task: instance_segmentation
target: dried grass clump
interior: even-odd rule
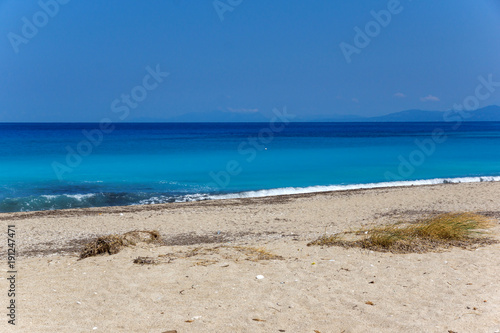
[[[184,255],[182,256],[186,258],[192,257],[211,256],[218,255],[226,259],[237,259],[241,257],[238,254],[243,254],[245,260],[254,261],[277,260],[281,260],[284,258],[282,256],[276,255],[262,247],[258,248],[243,246],[235,246],[219,245],[221,246],[209,247],[198,247],[193,249]],[[235,255],[235,250],[237,254]]]
[[[264,248],[257,248],[245,246],[216,245],[218,246],[204,247],[196,247],[185,252],[169,253],[158,256],[161,257],[169,257],[169,262],[176,259],[189,259],[193,260],[195,266],[207,266],[230,260],[236,262],[242,260],[246,260],[256,262],[274,260],[283,260],[284,258],[269,251]]]
[[[80,254],[80,259],[83,259],[89,257],[107,253],[111,255],[119,252],[124,245],[123,237],[119,235],[108,235],[106,236],[102,236],[93,241],[90,242],[85,245]]]
[[[396,252],[396,253],[425,252],[453,246],[467,248],[495,243],[494,239],[480,237],[483,232],[479,229],[486,229],[492,226],[492,220],[485,216],[478,214],[466,212],[467,213],[448,213],[438,215],[412,223],[401,223],[353,232],[348,232],[331,236],[323,236],[307,245],[354,247],[359,247],[372,250]],[[352,239],[347,239],[348,234]]]
[[[126,233],[122,236],[125,242],[129,243],[130,245],[134,245],[141,242],[148,243],[161,243],[162,241],[160,233],[156,230],[150,231],[144,230],[146,231],[142,231],[134,230],[136,231],[131,231]]]
[[[276,260],[282,260],[283,258],[282,256],[276,255],[262,247],[260,248],[249,247],[237,246],[232,247],[239,252],[244,254],[245,256],[246,254],[246,260],[253,261]]]
[[[80,252],[80,259],[82,259],[107,253],[110,255],[118,253],[123,248],[129,246],[133,246],[140,242],[151,243],[161,243],[161,237],[159,232],[155,230],[151,231],[136,231],[138,230],[128,232],[122,235],[117,235],[117,234],[102,236],[86,244]]]

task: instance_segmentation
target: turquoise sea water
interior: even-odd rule
[[[297,193],[348,188],[371,187],[384,185],[419,184],[460,181],[500,180],[500,123],[290,123],[277,126],[267,123],[113,124],[112,129],[95,124],[0,124],[0,212],[6,212],[86,207],[141,204],[277,194]]]

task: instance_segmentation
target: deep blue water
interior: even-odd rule
[[[290,193],[342,188],[349,185],[389,182],[411,181],[415,184],[426,183],[419,180],[431,180],[435,182],[462,177],[470,177],[463,181],[500,180],[500,123],[295,123],[271,125],[267,123],[113,124],[114,129],[105,133],[99,130],[99,124],[0,124],[0,212],[157,203],[227,197]]]

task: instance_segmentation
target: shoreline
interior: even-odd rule
[[[0,212],[0,221],[10,218],[19,219],[41,216],[56,216],[60,214],[65,215],[73,213],[92,212],[103,213],[107,210],[120,213],[147,210],[162,210],[165,206],[173,208],[182,207],[177,205],[183,205],[219,201],[241,200],[242,203],[246,200],[261,199],[276,200],[278,203],[280,197],[287,198],[296,198],[313,196],[317,194],[323,194],[344,193],[382,189],[401,188],[410,188],[423,186],[427,187],[445,185],[469,184],[482,183],[491,183],[500,182],[500,176],[478,176],[475,177],[439,178],[410,181],[401,181],[345,185],[336,185],[300,187],[290,187],[265,190],[247,191],[227,194],[213,195],[212,198],[188,201],[180,201],[163,203],[143,204],[135,204],[120,206],[103,206],[80,208],[69,208],[48,210],[13,212]],[[277,193],[284,190],[291,190],[294,192],[288,193]]]
[[[443,184],[477,183],[486,182],[500,182],[500,176],[476,176],[472,177],[438,178],[401,181],[393,181],[369,183],[362,183],[338,185],[318,185],[302,187],[286,187],[236,192],[221,194],[195,193],[182,196],[182,199],[177,199],[173,201],[161,202],[166,200],[153,196],[148,199],[144,199],[137,203],[131,203],[124,205],[98,206],[74,208],[65,208],[21,211],[13,212],[0,212],[0,220],[2,214],[25,213],[49,211],[70,210],[118,207],[145,206],[210,201],[217,200],[240,199],[263,198],[280,196],[301,195],[330,192],[339,192],[368,189],[395,188],[438,185]],[[106,193],[91,193],[89,194],[79,194],[41,195],[40,197],[55,199],[63,197],[73,198],[77,197],[79,201]]]

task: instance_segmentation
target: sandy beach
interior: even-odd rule
[[[435,213],[472,211],[492,217],[496,223],[489,236],[500,240],[500,183],[484,182],[480,183],[358,190],[261,198],[39,212],[0,214],[2,229],[6,233],[8,225],[15,225],[17,249],[16,326],[9,325],[4,313],[0,331],[37,332],[319,332],[492,332],[500,332],[500,243],[471,250],[456,248],[421,254],[394,254],[351,248],[307,246],[309,242],[322,235],[401,221],[412,221]],[[98,236],[124,233],[133,230],[158,230],[164,240],[163,246],[140,243],[113,255],[104,255],[77,260],[83,244]],[[2,307],[7,314],[7,291],[6,236],[1,244],[3,259],[0,287],[3,295]],[[138,257],[152,257],[158,264],[141,265],[133,262]],[[271,257],[262,259],[256,248],[267,252]]]

